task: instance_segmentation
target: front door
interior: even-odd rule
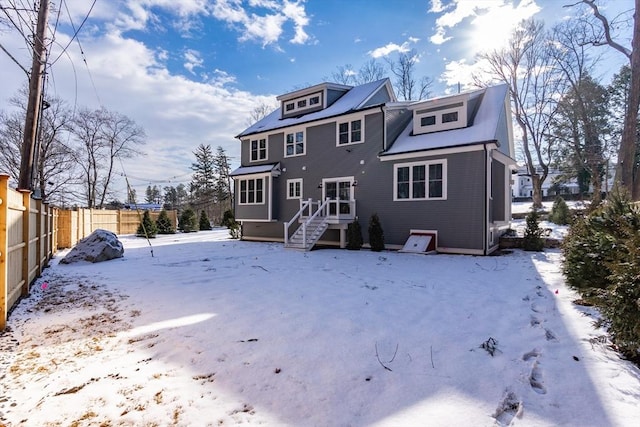
[[[353,183],[354,181],[352,177],[348,177],[342,178],[323,179],[323,200],[330,199],[328,207],[329,211],[329,216],[333,216],[345,218],[350,218],[353,216],[352,207],[352,201],[354,201]]]

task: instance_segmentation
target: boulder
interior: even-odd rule
[[[87,261],[93,263],[100,262],[122,257],[124,252],[123,246],[114,233],[103,229],[97,229],[90,235],[78,242],[64,258],[59,263],[66,264],[81,261]]]

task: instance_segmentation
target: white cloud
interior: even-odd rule
[[[285,0],[284,7],[282,11],[285,16],[294,22],[295,36],[290,41],[291,43],[298,44],[304,44],[309,40],[309,36],[304,29],[309,23],[309,18],[307,17],[305,9],[300,2],[291,2]]]
[[[375,49],[368,52],[368,55],[375,59],[387,56],[395,52],[401,53],[405,53],[410,51],[412,42],[414,44],[421,39],[413,37],[408,37],[407,41],[402,43],[401,45],[391,42],[384,46]]]
[[[294,30],[294,35],[289,41],[294,44],[305,44],[311,39],[305,30],[309,23],[303,1],[250,0],[247,5],[256,11],[250,11],[246,8],[241,0],[217,0],[211,9],[214,17],[237,27],[241,34],[239,41],[255,40],[261,42],[263,46],[275,44],[279,41],[284,31],[284,25],[289,21],[293,22]],[[259,9],[266,9],[267,13],[257,13]]]
[[[194,69],[202,67],[203,61],[199,52],[195,50],[191,49],[187,49],[184,54],[185,61],[184,66],[190,73],[195,74]]]
[[[63,98],[73,107],[99,108],[102,104],[108,109],[128,116],[145,129],[148,143],[141,148],[147,153],[146,157],[124,161],[127,174],[147,180],[145,182],[132,179],[131,183],[141,195],[151,180],[168,181],[170,177],[183,176],[184,183],[190,180],[190,166],[194,159],[192,152],[199,143],[223,146],[232,160],[232,167],[237,167],[240,157],[240,144],[234,137],[242,130],[257,99],[262,98],[250,93],[234,89],[235,77],[222,69],[215,69],[208,80],[197,82],[170,72],[164,64],[169,54],[165,51],[147,48],[143,43],[125,38],[118,31],[103,36],[83,39],[83,50],[88,53],[88,64],[93,82],[77,65],[84,62],[77,49],[70,49],[51,69],[47,95]],[[3,102],[16,93],[26,80],[23,72],[4,55],[0,55],[0,68],[11,83],[0,86],[0,98]],[[182,58],[196,69],[202,60],[197,51],[185,51]],[[2,44],[13,51],[19,52],[24,43],[17,36],[12,42],[7,34]],[[124,183],[117,182],[113,190],[121,192],[115,195],[121,200],[126,196]],[[70,37],[59,31],[56,40],[64,47]],[[52,57],[58,56],[60,48],[56,43]],[[160,185],[176,185],[181,182],[171,182]],[[26,56],[20,56],[18,60],[26,61]],[[75,73],[71,61],[75,64]]]
[[[445,6],[443,5],[442,0],[431,0],[431,6],[428,12],[439,13],[445,10]]]

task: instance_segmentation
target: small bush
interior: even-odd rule
[[[384,235],[382,227],[380,223],[378,215],[374,213],[370,219],[368,230],[369,236],[369,243],[372,251],[379,252],[385,249],[384,239]]]
[[[353,219],[355,220],[349,224],[347,230],[347,249],[352,250],[360,250],[363,244],[362,234],[360,225],[357,219]]]
[[[142,221],[137,230],[136,235],[140,237],[154,238],[157,233],[157,228],[155,222],[151,219],[149,211],[145,211],[143,215]]]
[[[234,219],[234,222],[228,227],[229,229],[229,233],[231,238],[236,239],[241,239],[242,235],[242,230],[241,223],[237,222]]]
[[[212,228],[211,224],[205,211],[203,209],[200,214],[199,221],[199,230],[203,231],[207,230],[211,230]]]
[[[523,241],[523,249],[527,251],[543,251],[544,245],[543,230],[539,226],[539,214],[538,210],[533,208],[526,218],[526,226]]]
[[[163,209],[160,213],[156,221],[156,225],[158,234],[174,234],[175,230],[173,225],[167,213],[167,211]]]
[[[223,215],[221,225],[225,227],[231,228],[234,224],[236,224],[235,218],[233,212],[230,210],[226,210]]]
[[[179,220],[179,229],[183,232],[187,233],[190,232],[194,232],[198,230],[197,226],[196,215],[194,211],[190,208],[186,208],[181,214]]]
[[[571,214],[566,202],[562,197],[558,196],[555,200],[552,207],[551,212],[549,216],[549,220],[554,223],[560,225],[564,225],[569,224]]]

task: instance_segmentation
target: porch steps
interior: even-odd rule
[[[299,250],[308,251],[312,249],[328,227],[328,223],[325,217],[316,217],[306,222],[306,244],[305,246],[303,237],[304,231],[304,224],[301,224],[291,237],[289,239],[285,247]]]

